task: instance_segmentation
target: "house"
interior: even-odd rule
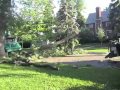
[[[111,38],[112,34],[112,32],[109,19],[109,9],[107,9],[103,11],[102,12],[100,7],[96,7],[96,12],[94,13],[90,13],[86,21],[86,27],[87,27],[91,30],[93,30],[95,36],[96,35],[97,35],[98,28],[101,27],[105,30],[105,33],[106,37]]]

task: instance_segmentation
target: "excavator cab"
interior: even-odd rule
[[[9,31],[7,32],[5,32],[5,50],[7,53],[16,51],[21,50],[22,50],[22,49],[21,45],[17,42],[17,38],[12,36],[11,35]]]
[[[109,54],[105,56],[107,57],[104,58],[110,58],[120,56],[120,38],[117,39],[119,40],[110,40],[109,45]]]

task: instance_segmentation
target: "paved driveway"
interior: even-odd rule
[[[106,59],[105,58],[104,59],[105,55],[99,54],[88,54],[86,55],[78,55],[74,56],[76,55],[71,55],[64,57],[53,57],[45,58],[44,60],[45,62],[54,63],[63,63],[67,64],[80,65],[80,66],[83,65],[91,65],[97,67],[110,67],[110,65]]]

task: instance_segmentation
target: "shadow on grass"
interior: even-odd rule
[[[58,67],[60,67],[60,70],[58,71],[47,68],[38,68],[31,66],[33,67],[21,67],[16,69],[19,70],[26,70],[33,71],[41,73],[45,73],[49,75],[50,76],[54,76],[65,77],[75,79],[87,81],[91,81],[96,83],[103,84],[107,85],[107,87],[110,87],[114,89],[115,90],[120,90],[120,70],[111,68],[96,68],[89,66],[83,66],[79,68],[73,68],[73,67],[69,65],[63,64],[62,64]],[[7,73],[9,74],[4,74],[0,75],[0,77],[17,77],[17,78],[21,77],[25,78],[26,77],[30,77],[34,74],[30,74],[24,73],[26,74],[19,73],[21,74],[17,74]],[[102,90],[103,89],[98,89],[95,87],[80,87],[81,88],[79,89],[79,87],[73,87],[74,88],[69,88],[66,90]],[[4,68],[6,69],[10,69],[14,67],[10,65],[6,67]],[[84,62],[80,61],[79,63],[77,61],[76,63],[78,66],[80,62],[81,63],[84,63],[85,61]],[[72,64],[74,63],[72,62],[71,62],[68,64]],[[95,62],[96,61],[91,61],[91,63]],[[69,63],[68,62],[64,62],[67,63],[67,64]],[[2,68],[4,67],[3,65]],[[104,88],[103,90],[105,90]]]
[[[105,90],[102,88],[100,88],[92,86],[83,86],[85,87],[81,86],[79,87],[72,87],[65,90]]]
[[[17,78],[29,78],[33,76],[33,74],[16,74],[9,73],[5,74],[0,74],[0,78],[10,78],[8,77]]]
[[[106,56],[103,54],[83,54],[79,55],[67,55],[63,57],[80,57],[93,56],[99,56],[97,55],[102,56]],[[58,58],[58,57],[57,56],[57,58]]]
[[[96,68],[89,66],[89,64],[84,65],[83,63],[85,63],[85,60],[84,62],[83,61],[77,62],[76,63],[78,66],[80,62],[81,63],[81,66],[78,68],[74,68],[71,66],[66,65],[62,65],[60,66],[60,70],[58,71],[48,69],[42,68],[36,68],[35,70],[38,72],[46,73],[51,76],[52,75],[56,76],[65,77],[69,78],[82,80],[87,81],[91,81],[97,83],[106,85],[107,88],[111,87],[112,88],[116,90],[120,90],[120,70],[111,68],[107,68],[103,67],[105,68],[100,67]],[[81,89],[77,89],[78,87],[77,88],[69,89],[67,90],[111,90],[109,89],[95,89],[95,87],[82,87]],[[98,64],[101,64],[106,62],[90,61],[88,62],[90,63],[94,63],[98,62]],[[69,63],[67,62],[63,62],[66,64],[67,64]],[[73,64],[73,62],[71,62],[68,64]],[[103,65],[106,66],[106,65],[107,64]]]
[[[82,48],[86,50],[96,50],[99,49],[97,50],[102,49],[108,49],[108,45],[104,45],[102,46],[99,44],[94,45],[96,44],[90,44],[86,45],[82,45],[77,48]]]

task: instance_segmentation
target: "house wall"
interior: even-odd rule
[[[96,18],[95,23],[92,23],[86,24],[86,27],[90,28],[89,29],[94,31],[94,35],[97,35],[98,29],[98,28],[102,27],[105,31],[105,33],[106,37],[111,38],[112,34],[111,36],[112,32],[112,30],[110,24],[110,22],[108,21],[102,21],[102,17],[101,12],[102,14],[100,7],[96,7]],[[93,24],[93,28],[92,26]]]
[[[108,21],[103,21],[105,22],[101,22],[101,23],[101,27],[105,30],[105,34],[107,38],[108,37],[111,38],[112,30],[111,29],[110,22]],[[95,25],[100,25],[100,24],[90,23],[91,24],[86,24],[86,27],[93,31],[95,35],[97,34],[97,30],[96,27],[100,27]],[[99,21],[98,23],[100,23]]]

